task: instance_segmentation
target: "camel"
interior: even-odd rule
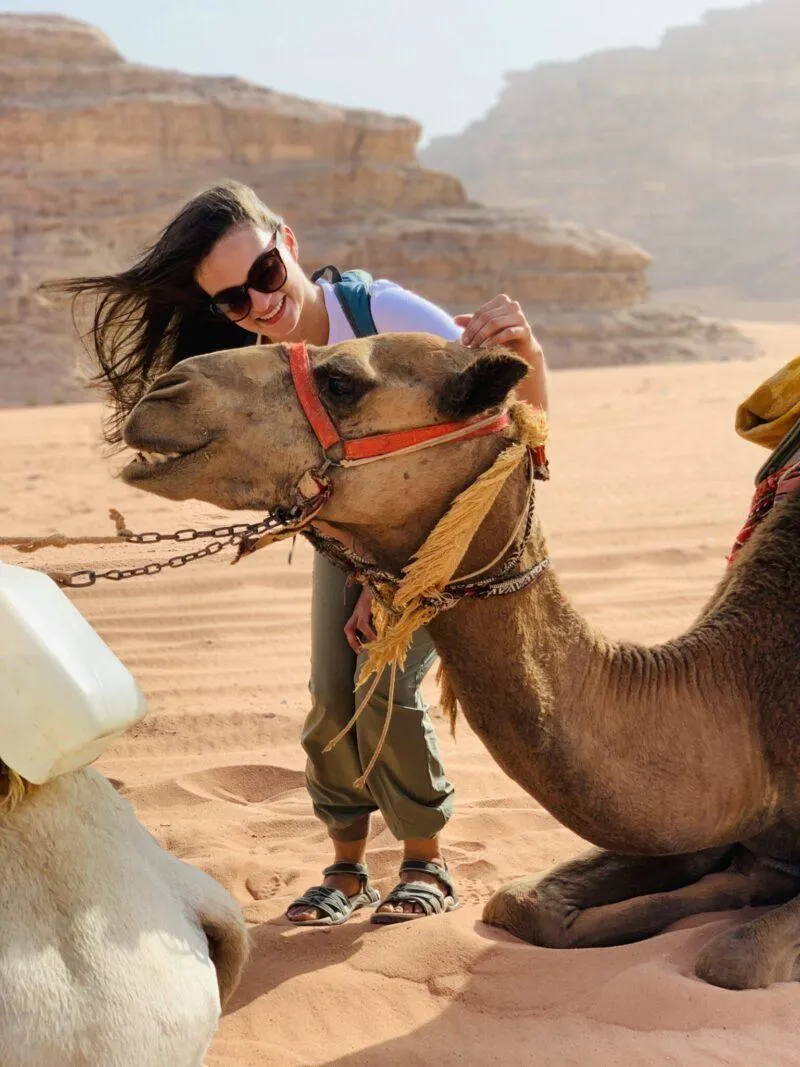
[[[221,1006],[239,982],[247,952],[247,935],[238,905],[214,879],[162,849],[137,820],[131,807],[106,778],[91,768],[66,773],[36,787],[1,769],[0,788],[4,798],[0,818],[0,1062],[5,1067],[131,1067],[201,1067],[219,1021]]]
[[[709,941],[695,964],[699,978],[735,990],[800,979],[800,726],[796,651],[800,640],[800,498],[799,493],[778,505],[739,554],[689,632],[655,648],[609,640],[593,630],[569,602],[552,567],[514,595],[463,601],[428,626],[463,714],[501,768],[560,821],[597,847],[541,877],[525,877],[498,891],[486,906],[483,918],[536,945],[562,948],[616,945],[650,937],[687,915],[759,905],[778,907]],[[321,465],[321,447],[294,392],[285,346],[275,345],[192,357],[156,380],[126,420],[125,441],[140,453],[120,472],[125,483],[174,500],[194,498],[228,509],[289,508],[304,473]],[[504,406],[527,369],[523,361],[505,350],[475,351],[425,335],[388,335],[308,350],[318,397],[344,439],[489,413]],[[342,536],[355,535],[382,567],[400,570],[459,493],[490,467],[506,442],[498,433],[331,471],[333,491],[318,517]],[[527,500],[528,482],[521,468],[508,480],[470,546],[459,573],[485,565],[507,544]],[[535,520],[520,567],[547,557],[541,525]]]

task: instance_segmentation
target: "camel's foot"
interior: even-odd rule
[[[484,921],[504,928],[524,940],[541,946],[559,948],[611,945],[637,940],[662,929],[679,917],[670,893],[727,864],[732,853],[732,848],[718,848],[690,854],[665,857],[632,857],[597,849],[557,867],[543,876],[520,878],[499,890],[486,904],[483,915]]]
[[[483,920],[502,927],[529,943],[555,948],[596,947],[630,943],[658,933],[682,918],[701,913],[781,901],[797,892],[796,882],[785,874],[759,865],[741,848],[725,847],[677,856],[659,857],[633,857],[597,850],[558,867],[541,878],[521,878],[495,893],[484,909]]]
[[[775,983],[800,980],[800,898],[795,898],[782,907],[738,928],[726,931],[714,938],[701,953],[696,964],[695,973],[701,979],[716,986],[734,990],[765,988]]]
[[[570,947],[568,933],[569,910],[560,899],[548,899],[546,888],[540,893],[540,887],[544,879],[539,876],[518,878],[496,892],[484,906],[482,917],[484,922],[506,929],[515,936],[532,944],[554,948]]]
[[[795,977],[796,959],[796,950],[790,950],[778,955],[770,954],[760,942],[756,933],[747,925],[718,935],[710,942],[699,956],[695,969],[696,976],[712,985],[734,990],[764,988],[780,981],[790,981]]]

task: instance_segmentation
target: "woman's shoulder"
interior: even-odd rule
[[[457,340],[461,334],[461,330],[445,310],[418,294],[389,279],[377,278],[370,285],[370,300],[372,315],[379,332],[426,332],[435,334],[449,340]]]

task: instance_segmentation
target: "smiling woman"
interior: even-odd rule
[[[210,304],[212,311],[237,323],[248,317],[252,309],[251,289],[262,294],[277,293],[287,281],[287,272],[279,247],[282,242],[282,236],[279,230],[273,234],[273,246],[257,256],[249,270],[244,284],[221,290],[213,295]],[[277,320],[279,312],[284,308],[285,296],[280,295],[275,309],[264,318],[265,323],[271,323]]]
[[[215,245],[194,271],[195,282],[209,298],[208,305],[211,313],[259,336],[268,334],[276,340],[297,340],[303,338],[321,345],[328,340],[329,328],[323,291],[308,279],[299,266],[299,245],[291,228],[277,219],[273,227],[241,227],[230,230]]]
[[[71,279],[58,286],[63,292],[96,298],[89,338],[100,369],[95,379],[107,388],[112,411],[107,430],[109,441],[121,443],[123,424],[156,377],[190,359],[185,368],[163,378],[145,400],[147,433],[138,433],[136,413],[128,424],[127,439],[140,453],[124,470],[125,480],[179,500],[195,494],[193,471],[202,467],[205,474],[218,461],[211,405],[191,408],[204,414],[181,423],[180,435],[159,431],[161,415],[180,407],[190,380],[193,395],[204,388],[203,361],[191,359],[213,352],[216,371],[227,365],[225,351],[264,341],[333,345],[364,333],[420,332],[478,349],[498,345],[510,347],[530,365],[519,394],[540,407],[546,406],[544,358],[518,303],[501,293],[473,313],[453,318],[423,298],[386,279],[372,281],[367,292],[371,327],[365,331],[340,302],[340,291],[324,278],[309,279],[300,264],[298,239],[292,229],[245,186],[229,181],[199,193],[176,214],[150,249],[131,268],[114,275]],[[294,923],[331,925],[343,922],[357,909],[379,903],[364,864],[370,815],[378,809],[403,847],[400,882],[372,917],[377,923],[404,921],[450,910],[458,903],[437,838],[451,815],[453,788],[447,779],[420,685],[436,657],[428,631],[418,629],[392,688],[396,723],[386,738],[381,761],[363,782],[362,752],[369,758],[381,736],[391,683],[388,670],[367,699],[355,733],[327,756],[324,747],[352,717],[359,698],[353,688],[363,660],[362,641],[373,638],[371,595],[345,584],[345,574],[318,555],[313,566],[311,707],[301,738],[308,757],[307,782],[315,812],[328,830],[335,857],[321,881],[290,906],[286,915]],[[228,418],[235,417],[241,430],[226,444],[225,501],[230,508],[255,508],[246,443],[273,411],[284,410],[292,385],[288,367],[278,362],[268,390],[231,388]],[[339,374],[321,387],[322,404],[335,412],[362,399]],[[254,347],[250,353],[229,353],[229,371],[234,378],[252,363],[253,375],[278,353]],[[308,455],[295,457],[304,471],[318,462],[318,451],[308,443]],[[436,345],[436,358],[445,369],[444,346]],[[431,412],[433,423],[444,422],[440,413]]]

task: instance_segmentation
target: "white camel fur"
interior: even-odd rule
[[[204,872],[165,851],[138,821],[129,803],[96,771],[88,769],[62,775],[41,786],[25,788],[21,797],[0,811],[0,1062],[3,1067],[200,1067],[219,1022],[221,1006],[239,982],[247,951],[247,936],[239,906],[227,892]],[[5,772],[0,780],[7,788],[9,776]]]

